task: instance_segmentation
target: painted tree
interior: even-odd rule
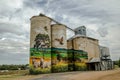
[[[34,48],[38,49],[41,48],[49,48],[50,46],[50,40],[48,35],[46,34],[41,34],[39,33],[36,37],[34,41],[35,41]]]

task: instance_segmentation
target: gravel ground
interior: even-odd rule
[[[120,80],[120,69],[118,69],[116,70],[102,71],[89,71],[83,72],[77,71],[79,72],[73,72],[59,73],[55,73],[44,76],[45,77],[30,79],[33,80]]]
[[[114,69],[116,70],[101,71],[85,71],[81,72],[83,71],[70,72],[56,73],[46,74],[32,75],[28,75],[24,76],[23,74],[23,76],[19,75],[0,75],[0,80],[120,80],[120,69]]]
[[[70,76],[75,75],[83,72],[78,71],[80,72],[71,72],[59,73],[53,73],[40,78],[30,79],[33,80],[68,80],[67,77],[68,76],[72,75]]]

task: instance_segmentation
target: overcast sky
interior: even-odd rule
[[[80,26],[85,25],[87,29],[87,35],[94,38],[99,39],[99,43],[104,46],[109,47],[111,56],[112,59],[115,60],[119,59],[120,55],[120,35],[119,37],[120,31],[120,0],[0,0],[0,64],[27,64],[29,61],[29,48],[30,22],[30,18],[35,15],[39,15],[39,13],[43,13],[48,16],[64,24],[73,29]],[[72,34],[69,32],[68,37]]]

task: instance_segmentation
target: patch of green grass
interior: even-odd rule
[[[25,75],[29,74],[29,70],[10,70],[7,72],[0,72],[0,75],[7,75],[16,74],[21,75]]]

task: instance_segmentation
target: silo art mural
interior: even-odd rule
[[[66,26],[62,24],[50,24],[52,23],[52,19],[43,15],[38,15],[40,16],[34,16],[30,19],[31,21],[31,25],[30,42],[30,74],[40,74],[44,73],[59,72],[73,71],[82,70],[86,70],[86,63],[85,63],[87,60],[87,52],[85,52],[81,50],[67,49],[66,29]]]

